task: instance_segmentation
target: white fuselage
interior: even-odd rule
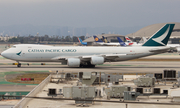
[[[115,62],[118,61],[129,60],[137,58],[143,57],[160,53],[164,53],[161,51],[156,52],[158,51],[153,52],[152,50],[160,50],[167,49],[169,48],[165,46],[163,47],[144,47],[140,46],[134,47],[103,47],[94,47],[68,46],[51,46],[45,45],[27,44],[18,44],[20,45],[15,45],[11,48],[10,48],[0,54],[6,58],[17,61],[32,62],[62,62],[60,58],[80,58],[84,56],[100,56],[107,55],[112,54],[110,55],[117,54],[126,54],[123,56],[119,56],[116,58],[109,59],[109,61]]]

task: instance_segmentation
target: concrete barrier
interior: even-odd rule
[[[29,93],[25,96],[36,96],[44,87],[48,82],[49,84],[50,78],[51,80],[51,75],[50,75],[38,85]],[[16,104],[13,108],[26,108],[27,103],[32,99],[30,98],[23,97],[25,98],[21,99],[21,101]]]

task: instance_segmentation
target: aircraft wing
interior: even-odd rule
[[[128,54],[103,54],[105,55],[100,55],[102,56],[106,59],[104,60],[109,60],[117,58],[121,56],[126,56]]]
[[[87,56],[83,56],[82,55],[81,60],[89,60],[92,59],[90,58],[94,56],[99,57],[104,57],[105,60],[109,60],[117,58],[121,56],[124,56],[128,54],[101,54],[99,55]]]
[[[71,57],[73,56],[69,57],[69,56],[64,57],[60,56],[52,58],[52,60],[64,60],[65,61],[69,58],[78,58],[83,61],[90,61],[93,56],[100,57],[104,57],[105,60],[109,60],[117,58],[121,56],[125,56],[128,54],[99,54],[101,55],[97,55],[85,56],[77,56]]]

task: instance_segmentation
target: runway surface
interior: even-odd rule
[[[37,63],[35,64],[32,63],[32,65],[30,64],[29,66],[24,64],[19,68],[15,65],[10,65],[10,64],[15,62],[10,60],[4,59],[6,60],[0,60],[0,72],[20,71],[57,71],[57,70],[61,72],[81,72],[79,71],[88,72],[94,71],[101,72],[111,72],[130,73],[128,72],[137,73],[142,73],[140,72],[146,73],[150,73],[161,72],[165,69],[171,69],[180,70],[180,62],[178,61],[129,61],[110,63],[106,63],[102,65],[98,65],[94,68],[75,68],[69,67],[65,65],[61,65],[60,63],[47,63],[47,65],[41,65]]]
[[[44,70],[53,71],[61,71],[72,72],[89,71],[93,71],[110,72],[118,72],[122,73],[131,72],[135,73],[138,72],[143,72],[148,73],[148,72],[152,73],[157,72],[161,72],[165,69],[171,69],[180,70],[180,62],[172,61],[171,62],[167,61],[126,61],[122,62],[110,63],[106,63],[103,65],[98,65],[94,68],[75,68],[69,67],[65,65],[61,65],[60,63],[47,63],[47,65],[40,65],[40,63],[35,65],[32,65],[34,64],[28,66],[26,65],[21,65],[23,66],[19,68],[15,65],[10,65],[3,64],[5,65],[0,65],[0,72],[20,71],[46,71]],[[14,63],[14,61],[8,60],[0,60],[0,63],[6,63],[4,62]]]

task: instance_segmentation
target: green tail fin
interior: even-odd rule
[[[173,30],[175,24],[167,24],[160,29],[153,35],[152,35],[150,39],[141,46],[163,46],[167,45],[169,38],[170,37]]]

